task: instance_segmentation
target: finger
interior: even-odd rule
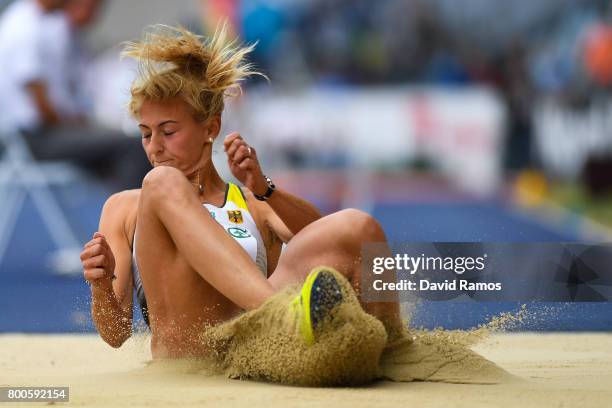
[[[242,145],[237,148],[232,157],[233,160],[238,162],[242,160],[243,158],[248,157],[255,157],[254,154],[254,148],[245,143],[242,144]]]
[[[104,234],[100,233],[102,232],[97,231],[93,234],[93,238],[102,237],[100,238],[105,238]]]
[[[246,142],[244,140],[240,139],[235,139],[228,148],[227,150],[227,154],[229,157],[233,157],[236,152],[240,147],[245,146],[246,146]]]
[[[86,244],[85,247],[87,247],[96,244],[100,244],[107,249],[107,250],[112,252],[112,250],[106,238],[102,233],[97,232],[93,235],[97,238],[95,238],[90,241],[91,245]]]
[[[241,146],[236,152],[233,157],[233,161],[237,163],[241,163],[244,159],[252,157],[249,151],[249,150],[248,146]]]
[[[97,237],[87,242],[84,246],[84,248],[87,248],[97,244],[102,244],[103,239],[101,237]]]
[[[224,139],[224,145],[228,145],[231,144],[232,141],[240,137],[240,133],[238,132],[231,132],[231,133],[227,135]]]
[[[90,258],[92,255],[92,248],[91,246],[85,249],[80,253],[80,257],[81,261],[83,261]]]
[[[83,263],[83,268],[86,269],[101,268],[105,268],[107,265],[107,257],[104,255],[98,255],[85,260]]]
[[[101,237],[97,237],[97,238],[91,240],[84,245],[84,249],[90,248],[91,247],[95,245],[100,245],[110,251],[111,250],[110,246],[105,238]]]
[[[234,162],[228,159],[228,166],[233,174],[234,172],[239,170],[239,169],[236,162]]]
[[[94,245],[88,248],[82,252],[81,253],[80,257],[81,261],[91,258],[95,256],[103,254],[107,250],[101,245],[103,244],[94,244]]]
[[[254,160],[250,158],[246,158],[238,164],[238,167],[242,170],[247,170],[253,167],[254,163]]]
[[[233,132],[226,136],[226,137],[224,141],[224,150],[227,151],[227,150],[233,141],[239,138],[241,138],[240,134],[237,132]]]
[[[91,269],[88,269],[84,271],[84,278],[88,281],[93,281],[102,278],[106,276],[106,270],[102,268],[95,268]]]
[[[107,239],[104,237],[103,237],[101,242],[100,243],[105,249],[111,252],[113,252],[112,251]]]

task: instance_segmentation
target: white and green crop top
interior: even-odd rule
[[[265,246],[263,240],[254,220],[249,210],[242,190],[236,185],[229,182],[226,186],[226,192],[223,206],[217,207],[211,204],[205,203],[203,205],[209,212],[212,218],[224,228],[228,234],[236,240],[244,249],[255,263],[264,276],[267,277],[267,255]],[[132,269],[136,294],[139,303],[145,320],[148,325],[148,314],[145,295],[136,259],[136,234],[133,239],[132,252]]]

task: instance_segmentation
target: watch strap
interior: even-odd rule
[[[269,197],[270,197],[275,190],[275,186],[271,179],[268,176],[264,175],[264,179],[265,178],[268,185],[267,191],[266,191],[264,195],[260,195],[253,193],[253,194],[257,200],[262,201],[267,201]]]

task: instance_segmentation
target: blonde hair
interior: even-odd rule
[[[138,117],[142,104],[145,100],[163,101],[176,97],[183,99],[191,108],[196,120],[203,121],[221,113],[224,108],[224,97],[241,93],[241,82],[249,76],[254,74],[266,76],[254,70],[252,64],[244,62],[245,56],[254,49],[254,44],[246,47],[236,46],[236,39],[228,42],[225,23],[221,25],[210,39],[194,34],[183,27],[173,27],[159,24],[150,27],[141,41],[124,43],[122,55],[137,59],[139,63],[138,75],[131,87],[131,99],[128,106],[131,116]]]

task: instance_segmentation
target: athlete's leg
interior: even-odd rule
[[[162,268],[164,263],[172,263],[179,255],[204,279],[221,293],[239,306],[248,310],[260,305],[275,292],[274,288],[261,274],[254,263],[240,245],[225,232],[202,207],[192,186],[179,170],[166,166],[160,166],[150,171],[144,179],[139,205],[137,227],[137,251],[139,266],[144,269],[148,267]]]
[[[361,249],[362,244],[368,242],[386,243],[386,238],[384,232],[378,222],[372,217],[366,213],[358,210],[348,209],[327,216],[309,225],[295,235],[281,255],[277,267],[268,280],[277,289],[293,284],[302,282],[312,268],[322,265],[333,267],[343,274],[349,280],[359,296]],[[360,298],[364,310],[380,319],[388,329],[398,329],[401,324],[399,312],[399,306],[397,302],[365,302]],[[391,254],[387,247],[387,253]]]

